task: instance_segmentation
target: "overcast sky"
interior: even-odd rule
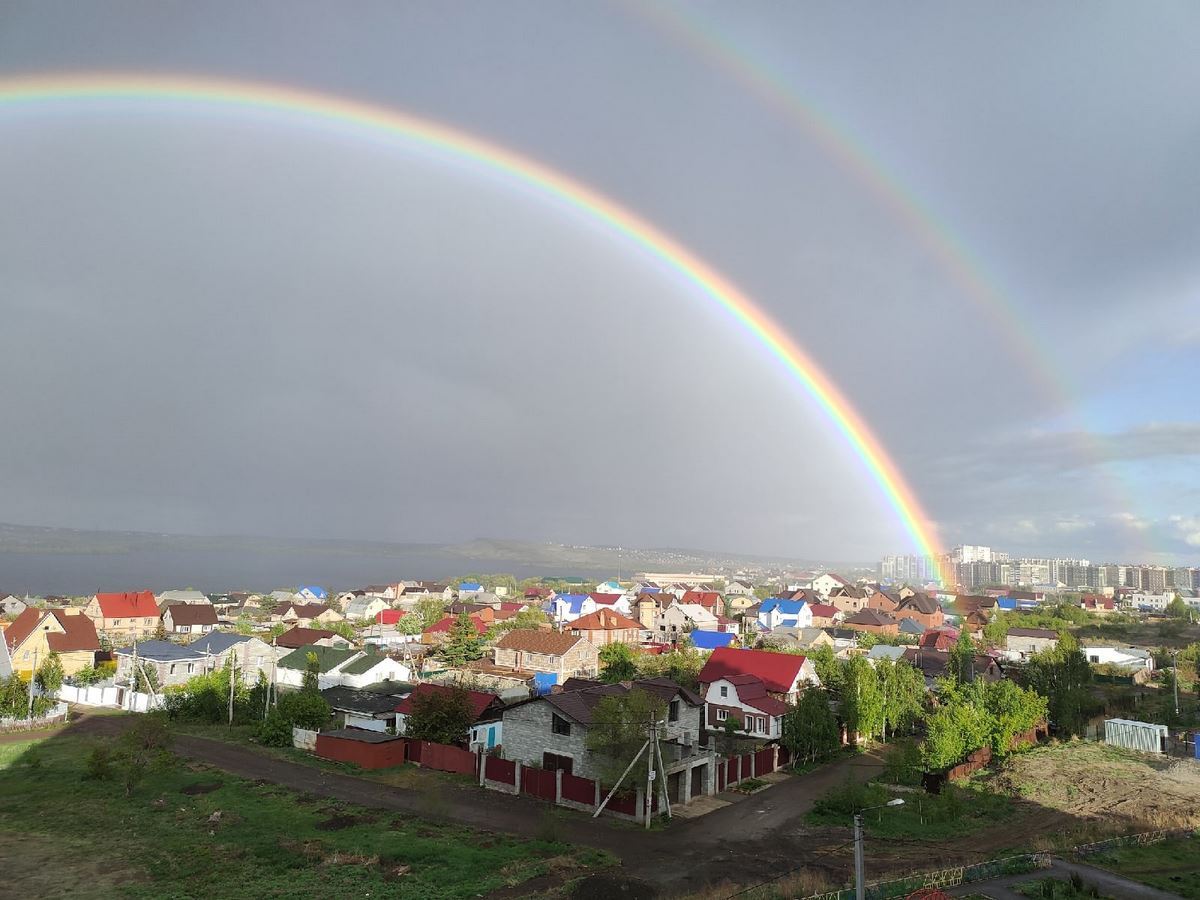
[[[0,76],[73,70],[192,74],[273,82],[381,104],[460,128],[554,166],[636,211],[727,274],[791,332],[872,425],[940,529],[943,541],[1110,560],[1200,560],[1200,8],[1193,3],[698,3],[676,5],[523,3],[0,2]],[[913,546],[842,437],[761,348],[680,279],[598,224],[485,171],[391,140],[289,118],[177,103],[0,106],[0,296],[5,387],[0,392],[0,521],[72,527],[446,542],[483,536],[869,559]],[[874,182],[814,130],[807,108],[878,168]],[[970,263],[968,279],[937,248],[949,239]],[[764,92],[745,78],[745,65],[775,80]],[[897,207],[896,195],[913,198],[924,219]]]

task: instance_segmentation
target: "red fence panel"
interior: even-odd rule
[[[741,772],[743,780],[757,774],[753,766],[754,755],[751,753],[741,756]]]
[[[595,781],[572,775],[564,772],[562,776],[562,798],[579,803],[595,805]]]
[[[543,770],[523,767],[521,774],[521,791],[526,794],[553,802],[556,798],[556,775],[554,770]]]
[[[419,740],[407,740],[406,755],[407,761],[418,764],[422,762],[422,753],[424,742]]]
[[[487,756],[485,760],[485,777],[490,780],[515,786],[515,775],[516,763],[496,756]]]
[[[742,777],[741,770],[742,757],[733,757],[728,760],[728,784],[735,784],[740,781]]]
[[[760,776],[774,771],[773,764],[773,750],[770,748],[765,748],[755,752],[755,769],[756,775]]]
[[[376,769],[402,765],[405,760],[405,740],[399,739],[378,743],[368,743],[318,733],[315,751],[316,755],[326,759],[354,763],[366,769]]]
[[[619,794],[614,796],[610,799],[606,808],[610,808],[617,812],[624,813],[628,815],[637,815],[639,811],[637,807],[636,794],[632,792],[624,794]]]
[[[789,750],[782,745],[778,747],[778,763],[781,768],[787,765],[791,760],[791,755]]]
[[[421,752],[421,765],[426,767],[449,772],[472,775],[477,773],[477,755],[457,747],[429,742],[422,742],[424,745]]]

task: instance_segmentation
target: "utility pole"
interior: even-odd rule
[[[229,727],[232,728],[234,713],[235,678],[236,674],[236,658],[235,653],[230,653],[229,658],[229,668],[230,688],[228,709],[229,719]]]
[[[854,853],[856,900],[865,900],[865,882],[863,844],[863,821],[861,813],[855,813],[853,819],[854,839]]]
[[[35,647],[33,657],[33,664],[28,691],[27,718],[32,721],[32,715],[34,695],[34,689],[36,684],[38,655],[38,651]]]
[[[1173,678],[1172,678],[1174,689],[1174,709],[1176,718],[1180,717],[1179,691],[1178,654],[1178,650],[1172,650],[1173,662]]]
[[[648,756],[648,770],[645,803],[645,828],[650,829],[653,800],[653,789],[656,776],[655,765],[655,751],[657,747],[656,723],[651,713],[648,729],[648,747],[654,748]]]

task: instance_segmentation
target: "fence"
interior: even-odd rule
[[[751,778],[758,778],[782,768],[788,763],[790,757],[782,747],[771,746],[763,748],[755,752],[716,761],[716,792],[721,792]]]
[[[31,718],[0,718],[0,732],[9,733],[34,730],[65,722],[67,718],[68,710],[67,704],[60,701],[55,707],[42,716]]]
[[[308,730],[293,726],[292,731],[293,748],[311,751],[316,751],[318,732],[314,730]]]
[[[939,889],[1033,871],[1051,866],[1051,859],[1048,853],[1034,853],[992,860],[972,865],[952,867],[935,871],[915,874],[897,879],[866,884],[864,894],[870,900],[889,900],[906,896],[923,889]],[[848,889],[813,895],[804,900],[853,900],[857,894],[852,886]]]
[[[145,712],[161,704],[161,696],[155,697],[145,693],[131,691],[127,688],[112,685],[104,686],[77,686],[62,684],[56,695],[59,700],[86,706],[97,706],[119,708],[136,712]]]

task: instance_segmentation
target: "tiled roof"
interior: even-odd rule
[[[336,634],[329,630],[305,628],[296,626],[276,637],[276,647],[294,649],[313,644],[320,640],[332,637]]]
[[[54,632],[47,635],[48,646],[53,652],[91,651],[100,650],[100,644],[93,622],[82,614],[69,614],[63,610],[45,610],[28,606],[8,627],[3,633],[5,642],[14,649],[24,642],[47,617],[53,617],[64,630],[62,634]]]
[[[514,629],[504,636],[495,646],[502,649],[562,656],[584,638],[579,636],[542,629]]]
[[[730,675],[750,674],[756,676],[766,685],[768,690],[779,693],[789,692],[800,673],[806,657],[802,655],[788,654],[746,649],[718,648],[711,655],[697,677],[702,685]]]
[[[889,614],[875,609],[865,608],[845,620],[845,624],[852,625],[884,626],[896,624],[896,619]]]
[[[621,599],[623,595],[618,593],[606,593],[594,592],[588,595],[598,606],[610,606],[614,605]]]
[[[126,618],[149,617],[157,618],[159,613],[154,594],[149,590],[137,592],[99,593],[95,595],[104,618]]]
[[[899,606],[899,612],[910,609],[922,614],[929,615],[935,614],[940,608],[936,600],[923,593],[915,593],[914,595],[902,600]]]
[[[212,605],[206,603],[202,604],[180,604],[169,606],[166,612],[170,613],[173,625],[216,625],[218,620],[215,610]]]
[[[837,615],[840,611],[836,606],[825,604],[811,604],[810,608],[814,617],[825,618],[832,618]]]
[[[640,623],[613,610],[602,608],[570,623],[570,630],[575,631],[597,630],[608,631],[635,629],[642,629]]]
[[[306,671],[308,663],[308,654],[315,654],[318,661],[318,671],[323,674],[340,665],[360,652],[353,649],[333,648],[317,645],[306,645],[295,650],[279,659],[277,665],[281,668]]]
[[[642,690],[656,697],[664,703],[668,703],[678,695],[691,705],[698,706],[704,702],[699,697],[666,678],[642,679],[629,683],[601,684],[547,695],[544,699],[557,709],[574,720],[586,725],[592,724],[594,708],[606,697],[622,695],[633,690]]]

